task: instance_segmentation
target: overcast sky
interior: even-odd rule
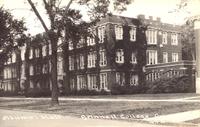
[[[119,15],[121,15],[131,17],[137,17],[137,15],[142,14],[143,14],[147,17],[149,16],[160,17],[162,22],[170,23],[175,24],[183,24],[185,20],[186,17],[189,17],[195,15],[200,14],[200,0],[188,0],[189,2],[187,8],[186,8],[182,11],[178,13],[168,13],[170,12],[177,8],[177,4],[181,1],[179,0],[135,0],[132,4],[128,6],[127,11],[126,11]],[[40,23],[37,19],[37,18],[31,10],[30,12],[30,6],[26,1],[28,0],[0,0],[0,6],[4,5],[4,8],[11,10],[11,12],[16,18],[20,18],[24,17],[28,31],[29,32],[33,35],[44,31]],[[41,3],[42,0],[32,0],[33,2],[37,2],[37,7],[42,16],[46,23],[48,23],[48,20],[46,14],[45,16],[45,11]],[[75,5],[71,6],[77,8],[81,9],[81,11],[85,16],[83,17],[87,18],[87,13],[83,10],[86,10],[81,6]],[[68,0],[62,0],[64,6],[68,3]],[[110,8],[112,11],[112,6]],[[117,14],[119,13],[114,13]]]

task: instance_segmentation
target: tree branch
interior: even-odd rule
[[[48,32],[49,31],[44,21],[40,15],[38,11],[35,6],[31,0],[27,0],[29,3],[34,12],[40,21],[42,25],[46,32]]]
[[[65,9],[65,11],[66,13],[72,3],[73,0],[70,0],[68,4]]]

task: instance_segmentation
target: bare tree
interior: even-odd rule
[[[93,20],[92,23],[94,23],[100,19],[101,18],[105,16],[108,11],[109,3],[110,5],[110,0],[69,0],[69,2],[66,7],[62,8],[59,7],[61,1],[59,0],[43,0],[44,6],[46,10],[50,23],[50,28],[48,28],[37,9],[32,0],[27,0],[33,10],[35,14],[38,18],[46,32],[48,36],[49,42],[51,43],[52,47],[52,55],[51,59],[52,67],[51,77],[52,81],[52,105],[58,105],[58,95],[57,74],[57,43],[60,36],[62,36],[61,32],[64,27],[65,35],[65,42],[67,42],[70,40],[75,40],[72,42],[78,42],[76,41],[80,39],[80,35],[84,33],[85,32],[82,32],[87,30],[86,26],[90,26],[86,24],[88,23],[83,22],[80,20],[82,16],[81,17],[80,11],[78,11],[74,9],[70,9],[71,3],[75,2],[81,5],[85,5],[91,8],[88,11],[90,15],[92,20]],[[133,1],[131,0],[116,0],[114,3],[114,7],[121,11],[125,10],[126,5],[131,3]]]

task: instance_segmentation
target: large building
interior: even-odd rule
[[[109,15],[96,24],[96,26],[89,29],[91,36],[81,38],[78,43],[72,42],[68,42],[68,50],[64,51],[58,49],[58,81],[60,89],[62,88],[65,92],[86,90],[103,91],[111,92],[114,86],[138,86],[143,84],[147,81],[154,81],[163,77],[181,76],[187,73],[186,71],[188,68],[193,69],[193,63],[189,61],[182,61],[181,27],[161,22],[160,18],[154,19],[152,17],[146,18],[142,15],[139,15],[138,18],[131,18],[113,15]],[[40,89],[51,90],[51,82],[50,78],[51,66],[51,45],[46,42],[45,39],[39,40],[35,40],[31,41],[32,43],[26,46],[30,47],[21,50],[21,63],[20,61],[21,68],[20,75],[15,80],[13,73],[9,73],[13,67],[17,69],[19,65],[15,61],[11,64],[5,65],[1,87],[3,90],[14,91],[17,89],[12,89],[12,86],[19,86],[18,90],[21,89]],[[18,85],[13,85],[13,82],[17,83],[18,80]],[[25,49],[29,49],[26,54]],[[28,55],[26,59],[24,54]]]
[[[51,44],[46,41],[45,38],[46,38],[45,34],[39,34],[37,35],[32,37],[31,40],[27,40],[27,41],[26,45],[22,47],[18,50],[12,52],[12,57],[7,60],[9,61],[5,63],[3,71],[1,71],[1,83],[0,88],[7,92],[11,92],[16,94],[18,93],[23,94],[27,93],[31,93],[35,91],[40,92],[46,91],[49,94],[52,88],[51,73],[51,55],[52,53]],[[61,49],[58,49],[58,60],[57,64],[58,72],[58,84],[60,89],[62,90],[63,84],[63,61],[62,56]],[[61,43],[61,40],[59,40],[59,43]]]
[[[95,27],[90,29],[90,30],[93,35],[92,37],[88,37],[79,41],[77,45],[73,46],[73,42],[69,44],[69,69],[66,73],[70,81],[70,90],[77,90],[86,89],[100,91],[102,90],[109,91],[111,90],[113,85],[118,85],[122,86],[129,85],[134,85],[136,86],[140,84],[144,78],[143,74],[141,72],[145,64],[141,62],[146,60],[145,45],[145,31],[141,28],[139,28],[140,23],[139,20],[135,19],[128,18],[116,16],[107,16],[106,18],[101,20]],[[94,39],[97,35],[98,39]]]

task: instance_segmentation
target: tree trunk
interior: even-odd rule
[[[17,63],[16,61],[17,65],[16,72],[17,74],[17,78],[16,76],[17,80],[17,92],[20,92],[21,90],[20,82],[21,78],[21,67],[22,63],[21,56],[21,51],[19,50],[17,54],[17,61],[16,59]]]
[[[63,66],[65,75],[64,78],[64,87],[66,95],[68,95],[68,93],[69,93],[71,89],[70,84],[70,80],[69,65],[69,50],[68,52],[69,43],[67,42],[65,42],[65,44],[63,48],[63,56],[64,60],[63,58],[64,62],[64,65]]]
[[[24,93],[25,91],[25,96],[29,95],[28,94],[28,90],[30,85],[29,70],[29,57],[30,53],[29,55],[30,49],[30,42],[27,42],[27,44],[25,54],[25,78],[26,76],[25,85],[25,89]]]
[[[55,25],[52,19],[53,18],[51,14],[49,14],[50,16],[51,28],[53,28],[49,30],[44,22],[44,20],[43,20],[35,6],[31,0],[27,0],[34,12],[36,16],[37,16],[46,32],[50,41],[52,48],[52,54],[51,61],[52,67],[51,72],[52,88],[52,105],[57,105],[59,104],[58,99],[58,93],[59,95],[58,91],[57,78],[57,47],[58,37],[55,32],[54,34],[53,27],[54,29]],[[71,3],[68,3],[70,4],[67,6],[68,8]],[[70,2],[72,2],[71,0]]]
[[[98,41],[98,39],[94,40],[96,41],[96,84],[98,89],[100,90],[100,45]]]
[[[51,104],[54,105],[52,106],[57,105],[59,104],[58,97],[59,95],[57,81],[57,37],[56,39],[54,32],[52,35],[50,32],[49,36],[50,38],[51,36],[50,41],[52,48],[51,65],[52,63],[51,69],[52,67],[51,71],[51,75],[52,87],[52,93],[51,98],[52,96],[51,101],[52,99]]]

